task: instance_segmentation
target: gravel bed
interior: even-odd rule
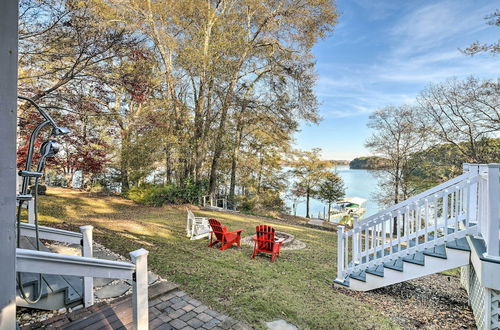
[[[469,306],[467,293],[460,283],[460,278],[441,274],[434,274],[425,277],[397,284],[367,292],[360,292],[342,288],[336,288],[341,292],[358,300],[371,305],[373,309],[390,318],[396,323],[406,329],[476,329],[473,313]]]

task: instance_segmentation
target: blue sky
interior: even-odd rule
[[[339,23],[330,37],[319,42],[313,50],[317,61],[316,69],[319,76],[316,92],[320,103],[320,114],[324,120],[318,125],[302,125],[300,132],[296,134],[296,147],[307,150],[316,147],[322,148],[324,159],[348,159],[371,154],[363,145],[370,132],[366,126],[370,112],[385,106],[414,102],[415,96],[430,83],[437,83],[453,78],[464,78],[471,75],[491,79],[500,77],[499,54],[495,57],[490,55],[464,56],[457,48],[466,48],[472,41],[490,42],[499,38],[499,28],[487,25],[484,17],[500,7],[497,1],[463,0],[448,1],[352,0],[339,0],[336,5],[341,15]]]

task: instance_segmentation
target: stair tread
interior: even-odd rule
[[[403,257],[403,261],[419,265],[424,266],[425,264],[425,257],[423,253],[424,252],[416,252],[413,254],[409,255],[405,257]]]
[[[384,277],[384,266],[382,265],[377,265],[379,266],[368,268],[366,271],[366,273],[381,277]]]
[[[439,258],[443,259],[447,259],[446,249],[444,244],[437,246],[427,249],[422,253],[425,255]]]
[[[468,243],[466,238],[464,237],[459,239],[458,239],[446,243],[446,247],[448,248],[466,251],[471,251]]]
[[[403,262],[402,258],[398,258],[397,260],[391,261],[384,263],[383,267],[395,270],[403,272],[402,271],[404,270],[403,266]]]
[[[363,270],[362,272],[354,273],[349,275],[349,277],[360,281],[366,282],[366,274]]]

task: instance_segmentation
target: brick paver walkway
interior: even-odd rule
[[[172,283],[163,281],[152,285],[149,289],[149,329],[181,329],[185,330],[198,329],[213,330],[227,329],[248,330],[252,328],[232,318],[211,309],[191,297]],[[127,296],[109,303],[101,303],[70,313],[60,315],[40,323],[32,324],[22,329],[52,328],[72,330],[85,329],[132,329],[132,317],[131,296]]]

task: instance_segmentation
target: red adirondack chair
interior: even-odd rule
[[[253,259],[257,253],[262,252],[271,254],[271,262],[274,262],[276,256],[279,256],[281,246],[285,238],[275,238],[275,230],[273,227],[266,225],[260,225],[256,227],[256,234],[253,238],[254,244],[254,249],[253,253],[251,257]]]
[[[214,219],[209,219],[209,223],[212,229],[210,236],[210,241],[208,247],[212,246],[220,242],[221,246],[220,250],[224,250],[231,246],[231,245],[236,243],[240,248],[241,244],[240,242],[241,238],[241,232],[244,230],[242,229],[232,231],[228,231],[227,227],[223,227],[218,220]]]

